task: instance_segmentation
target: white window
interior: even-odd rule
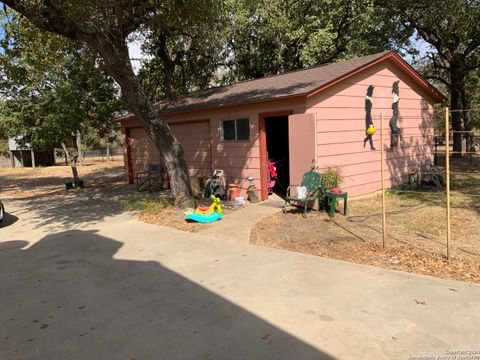
[[[250,135],[249,118],[238,118],[240,119],[225,120],[221,121],[221,139],[224,141],[250,141]]]

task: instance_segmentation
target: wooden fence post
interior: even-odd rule
[[[449,112],[449,108],[447,106],[445,109],[445,144],[446,150],[445,152],[446,156],[445,160],[446,194],[446,200],[447,234],[447,250],[446,248],[447,259],[450,259],[450,247],[451,227],[450,216],[451,218],[450,199],[450,164],[449,160],[450,146]]]
[[[384,119],[383,114],[382,112],[380,121],[381,123],[381,147],[380,151],[381,157],[381,176],[382,198],[382,246],[384,250],[385,248],[386,230],[386,215],[385,194],[385,190],[384,167]]]

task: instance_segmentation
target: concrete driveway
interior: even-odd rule
[[[44,198],[8,200],[5,204],[12,214],[0,231],[0,359],[307,359],[406,359],[415,355],[441,355],[450,350],[480,350],[480,286],[379,269],[300,254],[251,246],[240,242],[181,232],[137,221],[133,215],[125,213],[115,200],[94,193]]]

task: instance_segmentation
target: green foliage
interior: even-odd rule
[[[447,87],[450,97],[450,107],[454,110],[467,109],[471,107],[472,98],[476,96],[475,83],[475,75],[480,67],[480,29],[479,25],[480,13],[480,2],[468,0],[434,1],[392,0],[383,10],[398,22],[400,28],[406,31],[415,30],[419,38],[430,44],[432,48],[428,53],[426,58],[422,59],[419,67],[426,78]],[[468,113],[453,112],[452,117],[452,130],[470,130],[477,120]],[[461,150],[460,137],[454,136],[454,150]],[[410,48],[412,53],[418,53],[417,49]]]
[[[7,156],[8,154],[8,141],[5,139],[1,139],[0,137],[0,155],[3,156]]]
[[[341,184],[343,180],[342,176],[341,171],[338,167],[334,166],[327,166],[322,173],[322,185],[328,189],[338,188]]]
[[[0,44],[4,51],[0,56],[0,71],[2,79],[0,89],[5,98],[3,105],[0,109],[0,132],[9,137],[20,137],[22,143],[28,143],[36,149],[48,149],[70,138],[78,133],[84,135],[94,133],[101,137],[108,136],[118,125],[110,121],[112,116],[121,109],[116,87],[111,79],[106,73],[96,54],[85,46],[70,42],[60,36],[39,32],[19,16],[9,14],[3,20],[6,34]]]
[[[226,30],[227,46],[227,66],[229,70],[225,77],[225,82],[255,78],[263,76],[277,74],[310,66],[385,50],[394,47],[390,35],[396,24],[378,10],[371,0],[352,1],[348,0],[333,1],[289,0],[226,0],[226,7],[229,15],[230,23]]]
[[[160,20],[151,21],[145,26],[149,29],[142,37],[143,41],[142,50],[147,56],[138,75],[144,90],[154,102],[167,98],[171,99],[189,92],[207,88],[211,83],[216,81],[216,72],[223,55],[223,30],[225,26],[225,15],[221,1],[216,1],[203,8],[201,3],[190,4],[203,14],[198,20],[198,13],[189,11],[182,5],[166,10],[167,14]],[[179,16],[179,12],[183,12],[183,16]]]

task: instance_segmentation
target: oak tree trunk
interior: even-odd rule
[[[67,147],[65,142],[61,142],[61,145],[63,149],[67,164],[70,165],[72,172],[72,179],[74,183],[78,182],[79,180],[78,172],[77,167],[77,162],[78,154],[70,154]]]
[[[183,209],[195,207],[188,174],[188,169],[184,156],[183,147],[173,135],[169,127],[160,117],[149,98],[145,94],[131,66],[126,39],[130,33],[134,32],[146,18],[147,9],[152,5],[147,2],[137,1],[118,2],[119,8],[129,5],[133,13],[113,14],[112,23],[118,22],[118,24],[107,28],[97,27],[73,18],[65,11],[62,2],[47,1],[39,2],[41,6],[29,6],[19,0],[2,0],[5,4],[25,16],[37,27],[43,30],[62,35],[72,40],[85,43],[90,47],[96,50],[104,60],[108,73],[119,84],[124,99],[159,151],[164,157],[171,184],[176,206]]]
[[[119,85],[122,91],[122,96],[139,122],[164,158],[176,206],[181,209],[193,208],[195,206],[189,180],[187,164],[185,160],[183,147],[179,141],[175,138],[171,131],[169,126],[162,120],[150,99],[145,94],[138,80],[133,71],[128,54],[128,48],[126,44],[116,44],[115,52],[109,51],[108,45],[101,42],[97,42],[92,44],[100,53],[105,62],[110,75],[114,78]]]

